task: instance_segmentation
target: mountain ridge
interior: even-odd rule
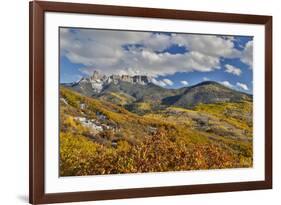
[[[102,75],[96,72],[89,78],[83,78],[78,82],[70,84],[60,84],[87,96],[102,99],[106,101],[112,102],[118,105],[122,105],[130,111],[143,114],[142,110],[137,110],[139,104],[141,108],[146,103],[145,107],[150,107],[154,110],[158,110],[170,106],[176,106],[186,108],[192,108],[201,103],[205,104],[225,102],[231,102],[252,101],[252,95],[234,90],[219,83],[214,81],[204,81],[192,86],[184,87],[176,89],[172,89],[164,88],[153,83],[152,78],[148,76],[142,76],[114,75],[108,76]]]

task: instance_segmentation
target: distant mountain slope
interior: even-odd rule
[[[234,90],[224,86],[218,83],[210,81],[206,81],[208,82],[203,82],[198,84],[194,86],[189,87],[185,90],[183,94],[179,95],[175,102],[172,102],[173,105],[176,106],[187,108],[192,108],[197,105],[201,103],[206,104],[222,102],[231,102],[250,101],[253,99],[250,95],[240,92]]]
[[[177,90],[166,89],[159,86],[155,85],[152,83],[150,83],[146,85],[134,84],[134,85],[128,82],[120,82],[117,84],[111,83],[105,86],[101,92],[98,96],[101,96],[109,92],[122,92],[127,94],[131,96],[137,100],[135,101],[146,101],[159,103],[161,102],[163,98],[173,95],[177,94]]]

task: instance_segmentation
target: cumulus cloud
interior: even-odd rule
[[[209,81],[210,79],[206,77],[203,77],[203,81]]]
[[[239,82],[236,83],[236,84],[238,88],[240,88],[247,91],[249,90],[247,85]]]
[[[162,81],[167,85],[172,86],[174,83],[169,79],[163,79]]]
[[[180,81],[182,85],[188,85],[189,84],[188,81],[182,80],[184,81]]]
[[[228,81],[223,81],[219,82],[219,83],[225,86],[230,88],[235,89],[242,90],[240,89],[247,91],[249,90],[248,86],[246,84],[239,82],[238,82],[234,85],[232,84]]]
[[[243,51],[242,52],[241,57],[241,61],[246,64],[249,65],[249,68],[252,69],[253,63],[253,41],[248,41],[250,42],[247,42]]]
[[[194,71],[205,72],[209,72],[221,68],[220,58],[234,58],[241,57],[241,52],[234,47],[233,39],[212,35],[173,34],[169,35],[161,33],[121,31],[98,30],[90,29],[74,29],[60,28],[60,41],[61,55],[65,56],[70,62],[84,65],[79,71],[89,74],[96,70],[98,70],[105,74],[125,74],[134,75],[138,74],[149,75],[154,77],[167,75],[171,75],[177,72],[190,72]],[[187,52],[173,54],[165,51],[173,45],[182,46],[186,48]],[[243,58],[243,62],[250,63],[251,44],[245,46]]]
[[[228,38],[221,38],[220,36],[210,35],[199,35],[191,34],[187,35],[181,34],[175,34],[173,40],[176,43],[182,46],[184,46],[188,49],[194,51],[199,52],[205,55],[216,57],[221,57],[230,58],[239,57],[240,53],[240,51],[234,48],[234,43],[232,39]]]
[[[219,83],[221,83],[221,84],[227,87],[232,88],[235,86],[233,85],[228,81],[223,81]]]
[[[166,83],[160,80],[157,80],[153,78],[152,81],[153,84],[163,87],[167,86]]]
[[[225,66],[226,69],[225,72],[230,73],[234,75],[240,76],[239,75],[242,73],[241,69],[238,68],[234,66],[227,64]]]

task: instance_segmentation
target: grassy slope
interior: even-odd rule
[[[83,96],[75,92],[62,87],[60,91],[60,95],[67,103],[61,101],[60,112],[61,121],[60,144],[60,172],[61,176],[123,173],[161,171],[184,170],[217,168],[238,167],[247,167],[252,166],[252,142],[248,140],[236,138],[232,136],[220,136],[213,130],[204,130],[198,128],[198,120],[200,125],[200,120],[210,116],[213,128],[222,116],[226,118],[224,122],[232,128],[236,126],[240,128],[245,126],[249,132],[251,128],[249,124],[244,125],[243,121],[232,113],[232,118],[225,114],[222,107],[235,106],[230,104],[224,105],[201,105],[197,107],[195,111],[179,108],[171,107],[159,112],[148,114],[142,116],[132,113],[121,107],[108,102]],[[74,117],[81,116],[93,119],[98,119],[99,115],[105,116],[103,123],[115,128],[112,130],[95,134],[75,120]],[[143,109],[149,109],[148,105],[139,105]],[[86,109],[80,109],[81,104],[86,104]],[[117,142],[117,146],[112,146],[112,141]],[[237,105],[236,109],[245,107]]]
[[[132,102],[136,100],[133,97],[121,92],[109,92],[100,97],[100,99],[106,101],[111,102],[115,104],[123,106],[124,105],[132,103]]]
[[[245,130],[246,134],[252,136],[252,112],[253,114],[252,106],[252,102],[246,101],[242,101],[244,102],[236,103],[225,103],[211,104],[205,105],[207,104],[201,104],[195,107],[195,110],[200,112],[207,113],[208,113],[217,117],[229,123],[242,130]]]

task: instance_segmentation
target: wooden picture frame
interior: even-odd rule
[[[191,11],[145,8],[110,6],[85,4],[34,1],[29,4],[30,14],[30,33],[29,37],[30,53],[30,75],[29,73],[30,81],[30,98],[29,113],[30,117],[29,162],[30,160],[29,171],[29,199],[32,204],[67,202],[95,200],[116,199],[142,197],[148,197],[174,195],[238,191],[247,190],[268,189],[272,189],[272,17],[268,16],[222,13]],[[44,66],[45,61],[44,56],[45,51],[44,38],[44,16],[46,12],[63,12],[77,14],[92,14],[118,16],[152,18],[203,21],[215,22],[238,23],[257,24],[265,26],[265,48],[264,52],[265,58],[265,131],[265,142],[264,146],[265,152],[265,181],[258,181],[189,185],[157,187],[141,188],[77,192],[65,193],[58,193],[46,194],[44,186],[44,152],[45,154],[44,140],[45,136],[44,113],[45,99],[49,96],[45,96],[45,70]]]

